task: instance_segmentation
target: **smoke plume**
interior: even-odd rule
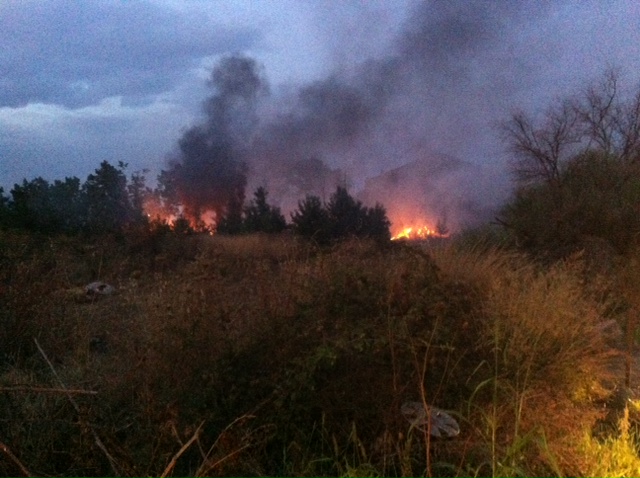
[[[337,70],[323,80],[305,85],[286,95],[267,97],[265,84],[254,61],[243,57],[225,58],[213,71],[211,82],[216,92],[205,104],[208,123],[188,130],[180,141],[180,156],[173,166],[175,186],[185,204],[192,204],[192,215],[209,208],[221,213],[225,199],[239,196],[244,187],[266,186],[272,201],[289,212],[305,194],[315,194],[326,199],[337,184],[352,186],[365,202],[387,204],[391,222],[406,222],[413,216],[434,222],[444,216],[453,228],[484,218],[489,207],[501,198],[499,181],[482,181],[487,174],[481,168],[498,149],[485,141],[494,123],[500,119],[518,91],[527,87],[528,65],[512,61],[516,47],[511,40],[525,20],[529,3],[448,1],[436,0],[417,4],[403,30],[388,47],[387,56],[360,59],[350,67]]]
[[[247,180],[247,150],[257,123],[256,106],[259,95],[266,87],[254,60],[242,57],[227,57],[212,72],[210,84],[216,93],[206,101],[203,108],[207,118],[203,124],[192,127],[185,132],[179,141],[179,154],[172,162],[169,169],[161,174],[160,182],[164,189],[165,195],[183,205],[185,216],[198,223],[206,212],[213,212],[218,219],[230,203],[243,203]]]

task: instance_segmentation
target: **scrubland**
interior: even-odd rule
[[[637,476],[640,470],[636,432],[639,415],[632,392],[639,384],[634,362],[625,354],[635,346],[634,329],[628,325],[635,312],[633,284],[640,280],[632,253],[600,274],[581,253],[546,267],[493,241],[456,239],[382,245],[359,239],[321,248],[289,235],[218,236],[139,232],[87,241],[4,231],[0,235],[0,473],[5,475],[94,476],[216,476],[223,475],[292,476]],[[416,401],[445,410],[460,424],[460,434],[451,438],[436,438],[406,421],[399,410],[406,401]],[[117,287],[115,295],[87,298],[82,286],[98,278]]]

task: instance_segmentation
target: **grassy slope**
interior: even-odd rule
[[[55,475],[108,475],[114,472],[104,451],[111,455],[118,472],[125,475],[195,474],[316,475],[529,475],[544,474],[589,475],[603,470],[603,455],[622,443],[613,439],[611,446],[594,441],[588,433],[603,415],[602,402],[621,374],[602,325],[609,304],[585,284],[578,261],[540,271],[523,257],[506,252],[393,244],[385,250],[366,242],[350,242],[322,251],[288,237],[182,237],[144,234],[92,244],[62,238],[51,240],[4,233],[0,237],[0,348],[3,352],[0,385],[0,438],[15,454],[0,461],[0,473],[20,474],[18,460],[33,473]],[[458,438],[436,441],[411,428],[399,412],[402,402],[418,400],[451,411],[462,427]],[[79,413],[63,393],[17,390],[8,387],[60,387],[32,340],[36,338],[68,388],[98,391],[97,395],[75,395]],[[88,301],[78,287],[99,278],[118,286],[117,295]],[[631,469],[638,464],[630,453],[621,453]],[[95,442],[94,432],[101,438],[102,450]]]

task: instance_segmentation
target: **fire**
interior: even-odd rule
[[[404,228],[399,232],[392,237],[391,240],[415,240],[426,239],[434,237],[446,237],[448,234],[442,234],[433,229],[432,229],[427,226],[420,226],[418,227],[408,227]]]
[[[150,196],[144,201],[143,208],[144,212],[150,221],[156,221],[165,223],[172,227],[178,218],[177,215],[167,211],[162,202],[158,197]]]

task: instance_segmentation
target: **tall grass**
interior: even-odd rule
[[[40,244],[25,236],[3,235],[0,240],[9,246],[0,263],[2,344],[5,354],[0,370],[0,435],[15,457],[33,473],[53,475],[110,475],[111,466],[91,434],[96,433],[124,475],[339,475],[344,476],[588,474],[582,438],[602,413],[597,401],[605,398],[616,368],[602,332],[603,304],[585,292],[579,264],[570,262],[543,270],[523,257],[504,251],[441,246],[430,251],[401,243],[385,247],[366,241],[351,241],[329,248],[318,248],[287,236],[166,236],[111,238],[91,245],[63,238]],[[436,439],[406,422],[399,409],[406,400],[445,409],[460,422],[461,435],[449,440]],[[64,394],[38,391],[59,386],[32,344],[36,337],[67,388],[98,392],[76,396],[77,411]],[[100,299],[85,299],[80,286],[96,278],[116,284],[119,293]],[[14,462],[0,460],[0,473],[20,473]],[[94,347],[96,337],[104,347]]]
[[[564,468],[568,474],[581,472],[571,460],[581,442],[575,438],[595,424],[599,412],[590,403],[605,399],[613,384],[620,381],[620,353],[610,348],[602,331],[603,317],[607,304],[597,301],[585,291],[582,263],[569,260],[543,269],[519,254],[497,250],[478,251],[451,247],[432,250],[435,262],[448,280],[463,281],[479,291],[483,299],[484,324],[479,332],[484,347],[491,352],[490,357],[478,367],[490,376],[478,385],[470,401],[470,415],[477,411],[486,424],[479,430],[491,446],[490,472],[493,476],[555,473]],[[491,403],[483,407],[482,395]],[[566,439],[567,435],[574,438],[570,444]]]

